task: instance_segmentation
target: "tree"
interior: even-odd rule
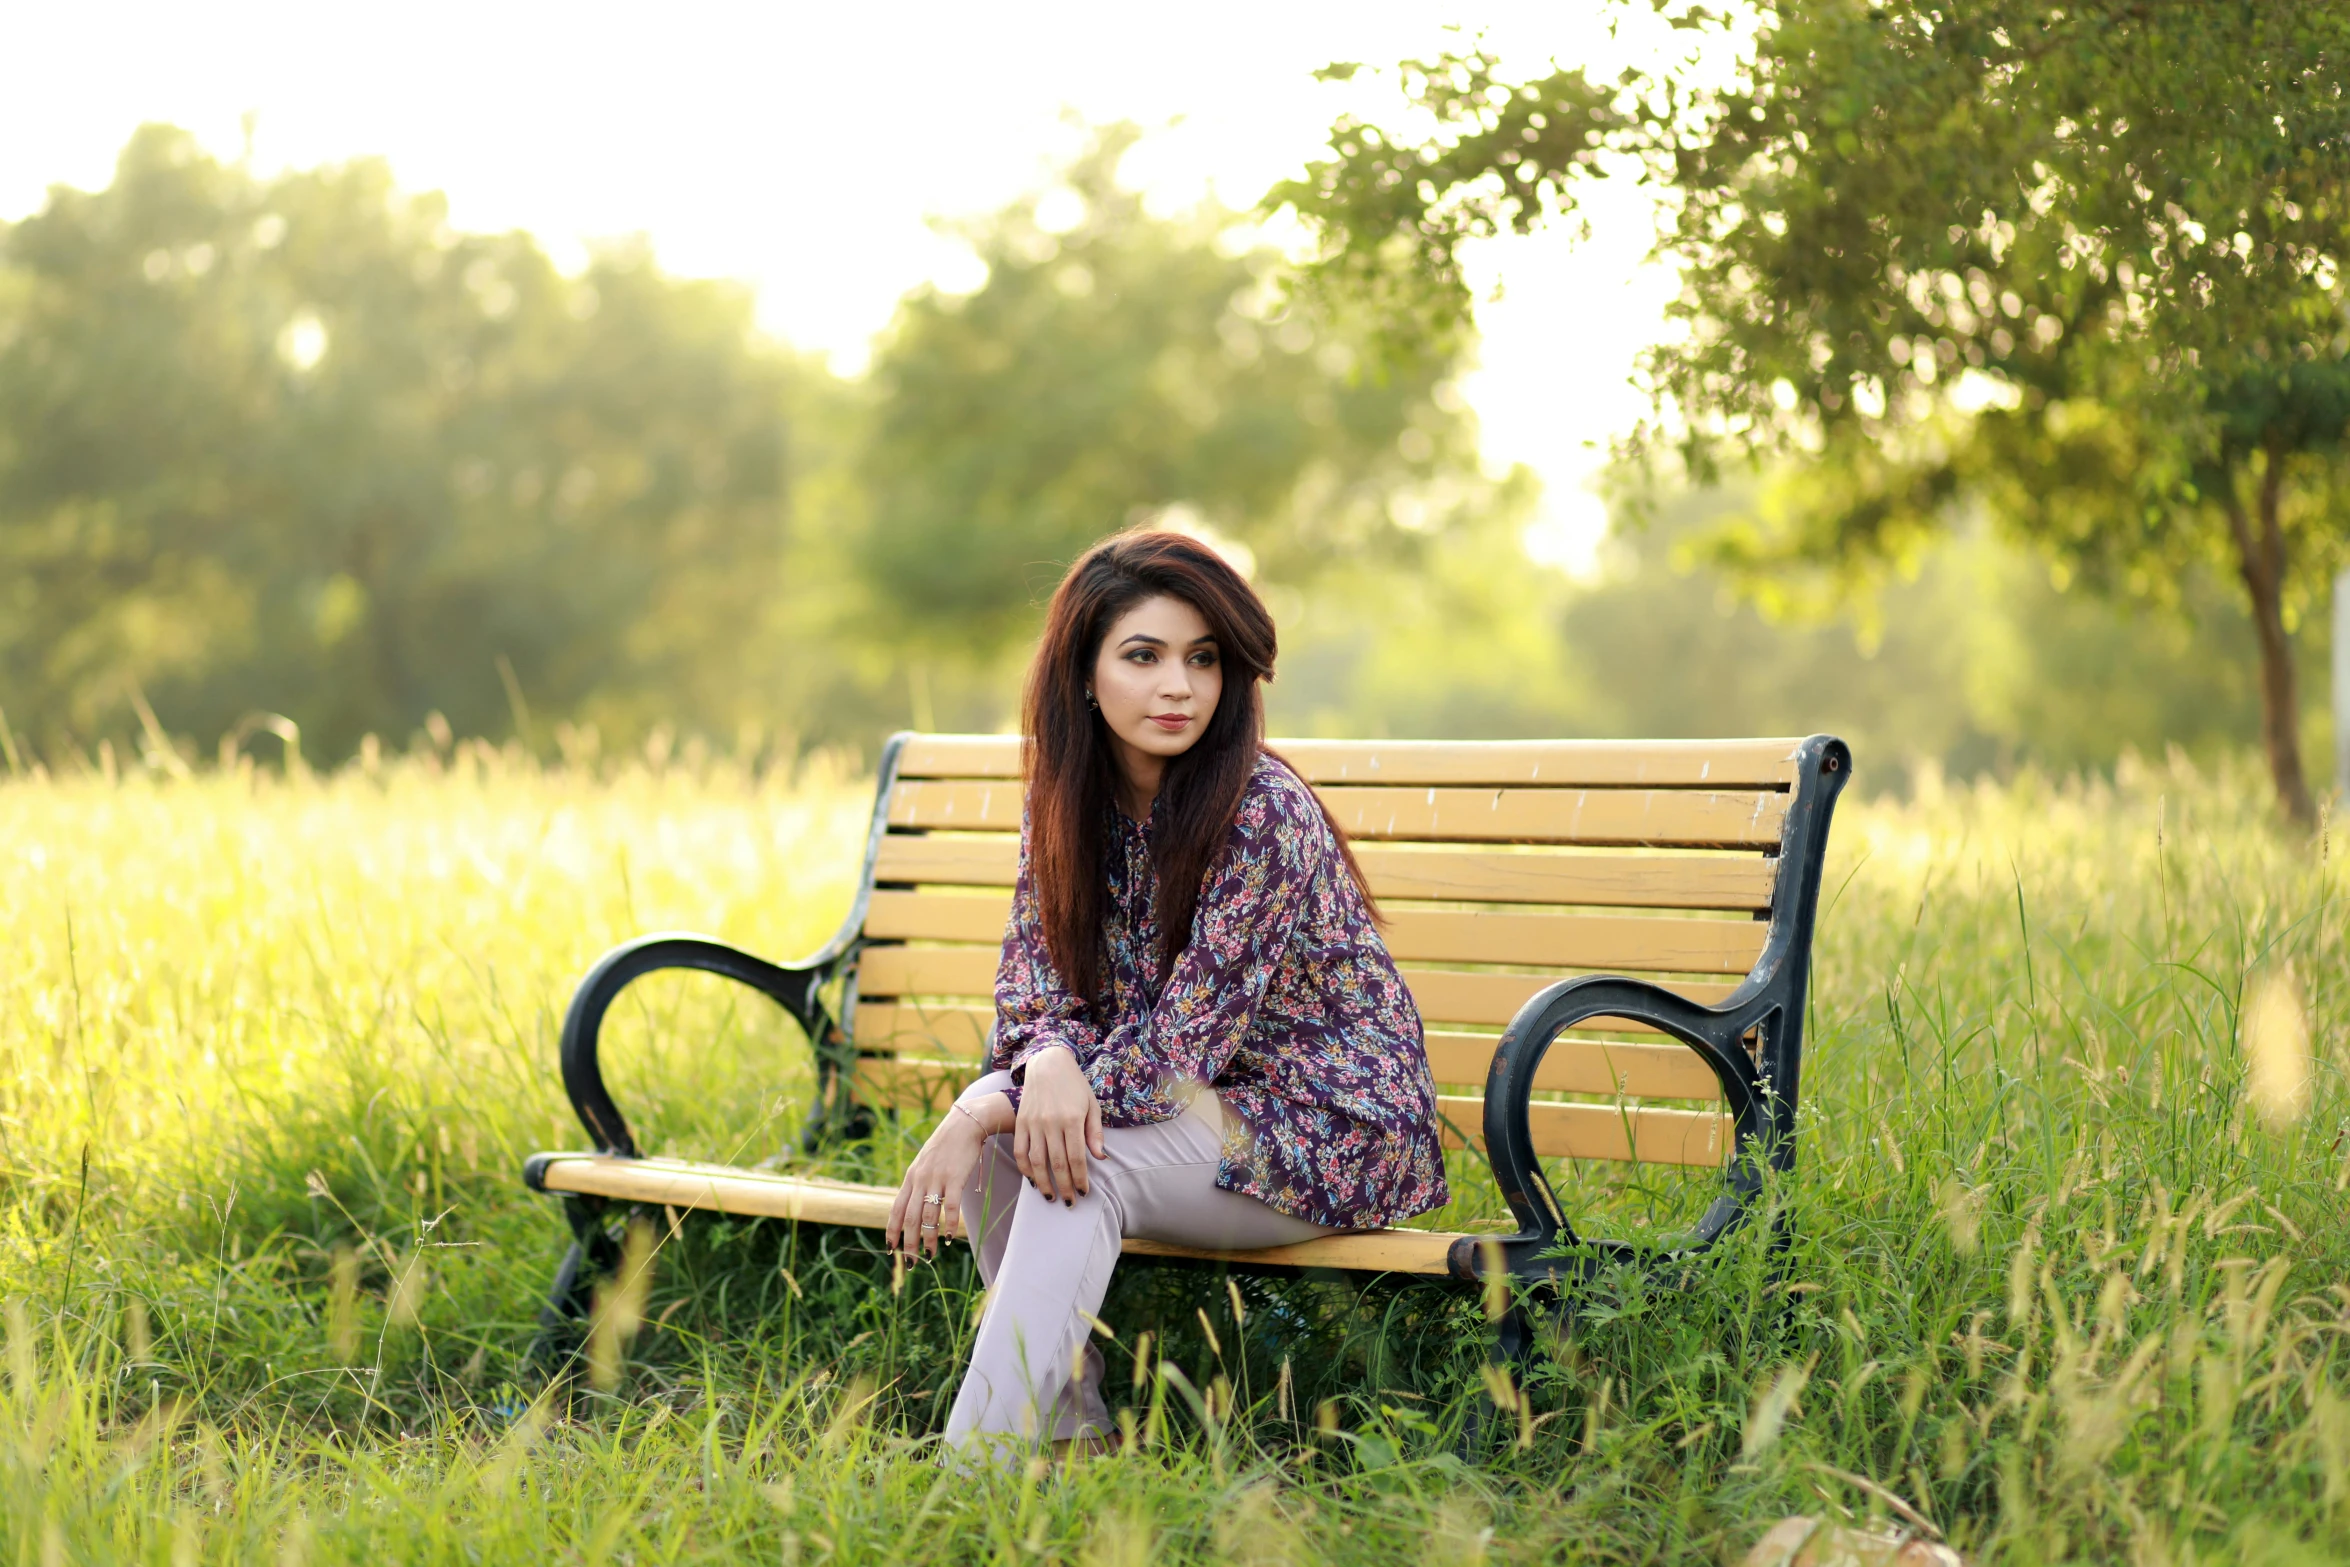
[[[1059,234],[1038,227],[1036,200],[1021,201],[969,231],[987,280],[967,297],[927,289],[909,297],[873,368],[874,428],[860,467],[871,513],[850,550],[868,593],[858,612],[894,642],[982,660],[1020,644],[1065,565],[1100,536],[1151,517],[1194,523],[1250,549],[1268,579],[1300,583],[1334,556],[1372,553],[1400,559],[1439,540],[1446,520],[1484,495],[1470,420],[1444,384],[1457,365],[1437,355],[1397,376],[1365,375],[1358,337],[1343,321],[1283,305],[1271,280],[1276,257],[1231,243],[1239,216],[1211,205],[1177,218],[1156,218],[1115,177],[1133,129],[1111,128],[1063,175],[1083,217]]]
[[[1320,286],[1358,292],[1367,280],[1416,305],[1418,335],[1439,340],[1469,314],[1458,261],[1463,241],[1570,215],[1582,179],[1632,175],[1672,187],[1658,250],[1682,271],[1681,338],[1653,348],[1644,365],[1660,414],[1634,448],[1671,449],[1702,480],[1737,460],[1790,472],[1773,519],[1726,541],[1725,554],[1752,570],[1815,562],[1851,574],[1908,554],[1970,507],[1983,506],[2088,587],[2175,605],[2195,568],[2216,564],[2240,579],[2259,645],[2264,745],[2283,811],[2305,825],[2315,814],[2300,755],[2292,634],[2326,565],[2343,553],[2350,356],[2342,269],[2350,243],[2350,12],[2303,5],[2162,6],[2107,0],[2058,9],[2005,0],[1962,8],[1896,0],[1785,8],[1758,18],[1746,70],[1724,87],[1640,71],[1603,86],[1575,68],[1512,83],[1482,50],[1405,65],[1404,77],[1438,134],[1412,146],[1350,119],[1333,130],[1333,155],[1276,193],[1321,229]],[[1648,7],[1718,50],[1736,36],[1733,20],[1699,5],[1657,0]]]
[[[786,554],[787,402],[816,376],[758,337],[739,289],[664,277],[641,245],[608,248],[578,277],[561,276],[528,236],[454,233],[438,196],[404,196],[376,161],[264,179],[206,157],[183,132],[150,126],[133,137],[105,191],[56,190],[42,213],[0,233],[0,706],[50,744],[90,737],[145,700],[171,729],[212,737],[257,707],[294,716],[315,752],[344,754],[368,731],[404,738],[435,709],[470,734],[574,717],[634,731],[660,721],[722,731],[756,710],[757,678],[746,671]]]

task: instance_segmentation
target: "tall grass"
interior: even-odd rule
[[[245,1561],[1722,1560],[1789,1510],[1926,1520],[1973,1556],[2002,1561],[2318,1560],[2350,1556],[2350,1091],[2345,1090],[2344,875],[2330,845],[2281,837],[2252,775],[2130,765],[2114,783],[2021,782],[1845,806],[1821,932],[1799,1173],[1772,1194],[1794,1222],[1794,1250],[1775,1266],[1749,1235],[1685,1279],[1601,1281],[1521,1390],[1484,1371],[1480,1302],[1442,1289],[1287,1283],[1130,1267],[1105,1309],[1113,1400],[1130,1408],[1130,1450],[1051,1476],[949,1476],[932,1460],[976,1300],[966,1263],[899,1273],[862,1234],[709,1221],[655,1227],[644,1281],[591,1384],[554,1399],[523,1359],[561,1226],[515,1177],[524,1153],[579,1142],[555,1082],[552,1039],[573,977],[611,941],[660,926],[698,928],[775,955],[816,946],[846,906],[868,795],[854,778],[748,776],[714,764],[568,773],[474,746],[290,782],[270,773],[20,780],[0,786],[0,1330],[0,1551],[16,1562]],[[652,1149],[751,1161],[790,1146],[808,1082],[804,1045],[766,1004],[714,981],[675,976],[633,990],[608,1046],[616,1092]],[[831,1166],[887,1175],[925,1128],[906,1124]],[[1577,1200],[1624,1209],[1650,1197],[1632,1176],[1576,1174]],[[1463,1422],[1494,1391],[1517,1407],[1464,1447]],[[1498,1211],[1464,1163],[1456,1223]]]

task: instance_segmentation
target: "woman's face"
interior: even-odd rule
[[[1156,596],[1138,603],[1113,622],[1096,657],[1090,687],[1110,735],[1146,755],[1164,760],[1183,754],[1200,739],[1217,709],[1223,681],[1220,653],[1207,622],[1190,603],[1174,597]]]

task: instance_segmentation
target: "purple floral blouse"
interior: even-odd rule
[[[992,1067],[1017,1074],[1041,1048],[1066,1045],[1085,1069],[1108,1127],[1146,1126],[1180,1115],[1195,1084],[1211,1084],[1229,1115],[1217,1184],[1308,1221],[1345,1228],[1381,1227],[1442,1206],[1448,1196],[1421,1020],[1307,784],[1269,755],[1258,761],[1225,847],[1211,864],[1188,944],[1161,987],[1156,985],[1156,883],[1147,826],[1118,813],[1107,868],[1111,893],[1102,994],[1089,1000],[1070,993],[1049,955],[1030,873],[1025,829],[1017,886],[998,973]]]

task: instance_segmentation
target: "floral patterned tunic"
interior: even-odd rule
[[[1102,994],[1089,1000],[1070,993],[1047,951],[1024,830],[1019,875],[998,973],[992,1067],[1016,1073],[1043,1047],[1066,1045],[1084,1067],[1108,1127],[1149,1125],[1179,1116],[1197,1084],[1212,1085],[1229,1115],[1217,1184],[1307,1221],[1347,1228],[1381,1227],[1439,1207],[1449,1201],[1422,1023],[1310,789],[1279,760],[1260,756],[1225,846],[1211,863],[1194,918],[1193,936],[1161,986],[1156,985],[1156,882],[1147,828],[1120,813],[1107,856],[1110,892]]]

